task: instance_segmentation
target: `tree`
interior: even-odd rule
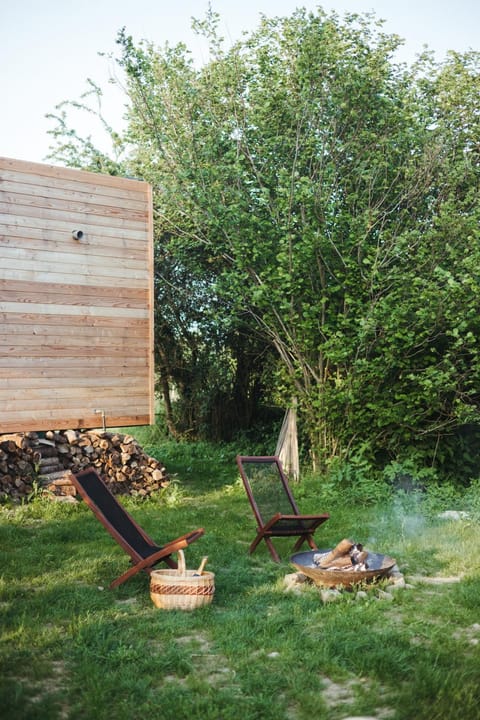
[[[254,358],[265,358],[267,347],[276,350],[275,391],[278,397],[296,395],[312,451],[320,459],[362,451],[374,462],[384,463],[415,444],[431,463],[449,455],[460,432],[478,422],[479,367],[475,303],[478,260],[478,54],[452,55],[440,66],[427,54],[409,69],[392,61],[401,39],[384,34],[374,15],[347,15],[343,20],[320,9],[313,14],[299,9],[289,18],[263,19],[256,31],[226,51],[217,32],[218,17],[213,13],[195,27],[210,40],[210,60],[197,69],[184,46],[159,50],[148,43],[135,44],[125,32],[119,33],[120,65],[125,74],[130,107],[125,142],[129,148],[128,167],[154,185],[159,276],[167,269],[174,281],[159,285],[158,310],[164,318],[164,303],[176,317],[166,322],[178,350],[179,309],[184,313],[184,339],[193,358],[192,337],[221,338],[214,355],[223,359],[222,367],[240,368],[240,336],[255,345]],[[189,302],[167,293],[188,275]],[[208,352],[198,367],[202,378],[208,377]],[[260,377],[270,362],[256,365],[250,377]],[[168,331],[161,325],[160,350]]]

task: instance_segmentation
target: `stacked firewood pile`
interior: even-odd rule
[[[0,435],[0,498],[18,500],[27,499],[40,490],[54,497],[73,498],[76,492],[69,478],[71,472],[75,473],[90,466],[94,467],[115,494],[127,494],[144,497],[168,485],[169,477],[163,464],[148,456],[132,436],[100,430],[79,431],[75,430],[49,431],[41,435],[34,432]]]

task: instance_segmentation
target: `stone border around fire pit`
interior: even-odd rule
[[[370,583],[367,591],[363,585],[359,585],[359,589],[354,592],[355,599],[360,600],[373,596],[379,600],[393,601],[394,597],[392,593],[399,589],[413,589],[413,585],[407,584],[403,575],[396,564],[387,577],[382,578],[383,582],[381,588],[378,583]],[[345,593],[352,594],[352,589],[348,588],[332,588],[316,586],[314,582],[301,572],[286,574],[283,581],[284,591],[296,594],[300,594],[307,588],[317,587],[321,599],[324,604],[338,600],[343,597]]]

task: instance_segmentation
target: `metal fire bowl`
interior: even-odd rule
[[[347,588],[363,582],[372,582],[388,575],[395,565],[396,560],[388,556],[377,553],[369,552],[366,562],[368,566],[367,570],[360,571],[354,570],[335,570],[323,569],[317,566],[313,560],[314,555],[324,553],[330,552],[330,550],[311,550],[305,552],[297,553],[291,556],[290,561],[296,569],[311,579],[317,586],[331,587],[342,586]]]

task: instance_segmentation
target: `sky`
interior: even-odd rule
[[[56,105],[66,100],[78,100],[87,88],[87,78],[94,80],[104,90],[103,113],[114,129],[121,129],[125,97],[109,80],[115,70],[115,63],[107,56],[115,51],[115,37],[123,26],[136,42],[144,38],[161,47],[167,42],[171,45],[184,41],[200,63],[204,53],[199,40],[191,30],[191,19],[204,17],[209,0],[85,0],[75,3],[64,0],[0,0],[0,156],[36,162],[55,162],[46,159],[53,141],[48,132],[55,124],[44,116],[55,111]],[[347,12],[365,13],[372,12],[385,21],[384,31],[402,36],[406,42],[398,59],[410,63],[426,44],[435,54],[436,59],[441,62],[448,50],[480,50],[480,0],[342,0],[321,2],[305,0],[211,0],[212,9],[221,15],[220,30],[228,43],[236,41],[243,31],[250,32],[256,28],[262,14],[270,17],[291,15],[298,6],[313,10],[320,6],[328,12],[335,10],[340,16]],[[73,124],[82,136],[92,134],[102,148],[102,141],[92,118],[75,117]]]

